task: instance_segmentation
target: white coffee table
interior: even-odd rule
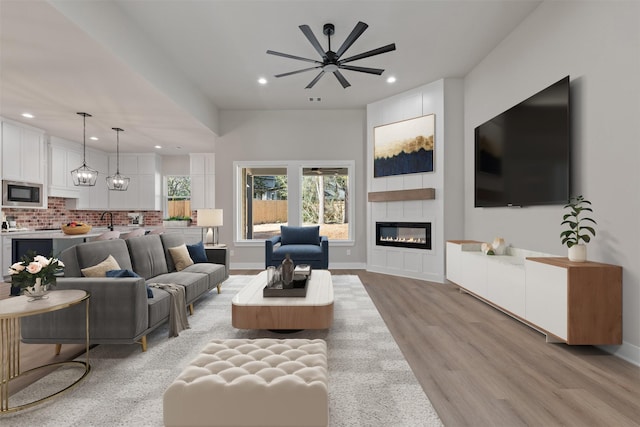
[[[263,297],[263,290],[267,282],[267,272],[263,271],[252,279],[250,283],[237,293],[232,300],[232,325],[239,329],[269,329],[280,330],[303,329],[325,329],[330,328],[333,322],[333,313],[334,305],[333,286],[330,272],[326,270],[313,270],[309,280],[306,297]]]

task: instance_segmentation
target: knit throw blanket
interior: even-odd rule
[[[170,326],[169,331],[169,337],[177,337],[182,330],[190,328],[187,316],[186,309],[185,286],[177,284],[148,283],[149,286],[167,291],[170,295],[170,307],[169,322]]]

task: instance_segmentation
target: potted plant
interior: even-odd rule
[[[585,216],[587,212],[593,212],[590,201],[587,200],[581,195],[570,199],[568,204],[563,207],[570,211],[564,214],[561,225],[565,225],[569,228],[560,234],[563,244],[568,247],[568,256],[570,261],[583,262],[586,260],[586,243],[590,243],[591,237],[595,237],[596,233],[595,229],[589,225],[585,225],[585,223],[594,224],[598,224],[592,218]]]
[[[174,216],[167,218],[163,219],[163,226],[166,227],[188,227],[192,220],[191,217],[185,216]]]

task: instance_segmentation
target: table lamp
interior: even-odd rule
[[[211,244],[218,245],[218,227],[223,225],[223,209],[197,209],[197,225],[208,228],[205,239],[205,244]]]

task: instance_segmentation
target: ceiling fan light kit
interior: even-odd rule
[[[299,25],[300,29],[321,57],[321,61],[288,54],[270,50],[267,50],[267,54],[314,63],[315,66],[294,71],[275,75],[276,78],[283,77],[308,71],[320,69],[320,73],[304,88],[311,89],[320,80],[325,73],[332,73],[345,89],[351,85],[342,74],[340,70],[356,71],[370,74],[381,75],[385,69],[346,65],[347,63],[396,50],[395,43],[393,43],[343,59],[341,59],[343,55],[362,34],[369,27],[366,23],[359,21],[352,31],[337,51],[335,52],[331,50],[331,37],[335,32],[334,24],[328,23],[323,25],[323,34],[327,36],[328,40],[328,50],[325,52],[319,42],[308,25]]]

